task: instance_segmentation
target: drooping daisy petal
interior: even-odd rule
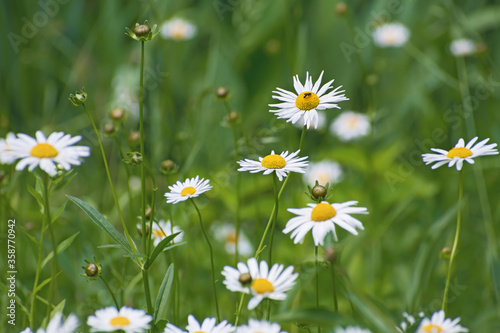
[[[306,160],[308,156],[302,157],[296,157],[301,150],[297,150],[296,152],[289,154],[287,150],[278,155],[272,150],[271,154],[264,157],[259,157],[259,161],[247,159],[236,162],[240,165],[239,171],[248,171],[252,173],[262,172],[266,175],[275,172],[280,181],[291,172],[304,173],[308,163]]]
[[[205,192],[209,191],[213,187],[209,184],[210,180],[200,179],[198,175],[195,178],[187,179],[183,182],[177,181],[177,183],[173,185],[169,186],[170,192],[165,193],[165,197],[167,198],[167,203],[176,203],[187,200],[187,199],[196,197]]]
[[[199,323],[193,315],[188,315],[188,324],[185,331],[170,323],[168,323],[163,333],[231,333],[234,331],[234,327],[225,320],[216,325],[216,318],[205,318],[201,324]]]
[[[281,326],[276,323],[271,323],[267,321],[263,320],[249,319],[248,325],[242,325],[236,328],[236,333],[288,333],[285,331],[281,331]]]
[[[468,329],[459,325],[460,317],[453,319],[445,318],[445,314],[443,310],[433,313],[431,319],[425,318],[421,321],[416,333],[455,333],[468,332]]]
[[[119,330],[122,330],[127,333],[139,333],[149,328],[149,323],[152,319],[152,316],[147,314],[144,310],[139,310],[124,306],[119,311],[114,307],[108,307],[103,309],[97,310],[95,315],[88,316],[87,325],[91,327],[91,332],[111,332]]]
[[[406,43],[409,38],[410,34],[408,29],[404,25],[400,23],[387,23],[389,24],[384,24],[376,28],[373,34],[374,42],[377,46],[382,47],[400,47]]]

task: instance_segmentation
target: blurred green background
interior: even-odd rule
[[[205,223],[234,222],[236,165],[232,132],[225,120],[225,106],[214,97],[218,86],[230,89],[229,105],[240,114],[239,130],[242,157],[255,159],[271,151],[297,150],[300,130],[268,112],[275,87],[293,91],[292,76],[298,74],[302,82],[307,70],[315,80],[324,69],[324,82],[334,78],[334,86],[343,85],[349,101],[339,103],[343,110],[353,110],[369,115],[373,127],[369,136],[346,144],[330,134],[327,129],[307,131],[303,151],[312,163],[331,158],[343,166],[344,180],[334,187],[333,202],[356,200],[371,213],[360,218],[366,228],[357,237],[340,230],[336,248],[340,312],[345,319],[378,332],[386,319],[399,324],[402,312],[439,311],[448,263],[438,257],[443,247],[452,245],[457,210],[458,172],[445,166],[433,171],[422,163],[419,155],[433,148],[451,149],[461,136],[467,141],[476,136],[500,143],[500,30],[500,5],[495,1],[347,1],[347,13],[338,13],[338,1],[232,0],[188,1],[31,1],[1,2],[0,87],[0,134],[61,131],[83,136],[82,143],[91,147],[92,155],[83,162],[70,186],[52,196],[54,210],[65,202],[64,193],[79,197],[92,204],[120,229],[95,136],[85,113],[68,102],[68,95],[84,86],[88,93],[87,104],[101,128],[110,121],[109,111],[122,106],[129,115],[118,136],[125,146],[128,133],[138,130],[138,100],[140,44],[124,35],[125,29],[145,20],[158,25],[173,17],[183,17],[198,27],[195,38],[184,41],[166,40],[158,36],[146,45],[145,79],[146,153],[156,171],[163,159],[173,159],[180,167],[179,173],[169,178],[169,183],[198,175],[210,179],[214,189],[200,200]],[[498,256],[500,209],[500,158],[486,157],[464,167],[465,187],[462,236],[452,279],[453,289],[447,317],[462,316],[461,323],[473,332],[500,332],[500,260]],[[98,247],[111,241],[71,202],[54,226],[59,242],[80,231],[72,246],[58,257],[62,272],[58,277],[56,300],[66,299],[65,314],[76,313],[81,319],[113,303],[102,284],[81,278],[83,260],[96,256],[123,303],[141,309],[145,304],[137,268],[116,249]],[[34,185],[34,175],[2,165],[2,245],[6,238],[7,218],[17,218],[18,295],[24,302],[33,284],[36,261],[36,246],[27,236],[40,237],[41,215],[35,200],[29,195],[26,184]],[[190,312],[201,318],[213,315],[208,254],[192,207],[185,202],[174,206],[175,223],[185,230],[186,244],[172,251],[180,264],[181,298],[178,326],[183,327]],[[285,209],[303,207],[309,202],[301,176],[293,175],[281,202],[273,258],[304,273],[303,283],[287,308],[314,308],[313,276],[309,273],[315,256],[310,234],[302,245],[296,245],[280,232],[292,215]],[[243,173],[242,177],[242,227],[256,247],[273,205],[272,177]],[[140,191],[133,188],[133,202],[128,202],[125,167],[137,178],[140,169],[123,165],[114,139],[105,138],[108,159],[130,229],[137,223],[140,212]],[[376,48],[370,34],[381,21],[399,21],[410,29],[410,41],[401,48]],[[465,36],[481,45],[482,51],[467,58],[456,58],[449,52],[450,41]],[[322,307],[333,310],[331,268],[321,269]],[[223,317],[232,322],[237,296],[226,290],[218,277]],[[167,191],[167,178],[158,172],[158,219],[168,219],[168,211],[162,195]],[[170,261],[168,254],[153,266],[152,287],[156,292]],[[216,271],[234,263],[234,258],[217,245]],[[26,326],[26,319],[18,309],[18,323],[18,332]],[[341,112],[334,109],[326,111],[328,124]],[[293,323],[285,326],[287,330],[306,331]],[[6,259],[6,246],[2,246],[2,267]],[[8,297],[3,293],[0,298],[3,309]],[[47,265],[41,277],[51,275]],[[6,316],[1,316],[0,326],[5,327]],[[127,151],[140,150],[132,145]]]

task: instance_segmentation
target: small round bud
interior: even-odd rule
[[[449,260],[451,256],[452,249],[449,247],[445,247],[441,250],[439,258],[440,256],[440,260],[441,259]]]
[[[74,106],[78,106],[82,104],[86,101],[87,97],[87,94],[84,88],[81,89],[83,90],[78,91],[73,94],[70,94],[69,99]]]
[[[323,186],[321,185],[317,185],[312,188],[311,193],[313,196],[313,197],[317,199],[326,197],[327,193],[327,189]]]
[[[116,127],[111,123],[106,123],[103,128],[103,131],[106,135],[111,136],[115,134],[116,132]]]
[[[331,264],[335,264],[336,260],[337,260],[337,256],[334,248],[332,247],[325,249],[324,255],[327,261],[331,263]]]
[[[223,99],[227,97],[229,93],[229,90],[227,88],[223,87],[219,87],[216,91],[216,97],[220,99]]]
[[[228,114],[226,118],[227,122],[231,124],[235,123],[239,120],[239,116],[238,112],[234,111],[233,111]]]
[[[84,268],[85,272],[85,273],[88,277],[92,277],[96,276],[99,272],[99,270],[96,264],[92,263],[88,263],[88,265]]]
[[[151,218],[152,209],[149,206],[147,209],[146,207],[145,213],[145,217],[148,222]]]
[[[346,14],[348,10],[348,7],[346,3],[344,2],[339,2],[335,7],[335,11],[337,15],[342,16]]]
[[[250,283],[252,280],[252,278],[250,274],[248,273],[244,273],[240,275],[238,280],[242,285],[246,285]]]
[[[483,53],[487,51],[487,45],[485,43],[479,42],[481,43],[477,43],[476,46],[477,53]]]
[[[128,153],[127,154],[128,158],[125,162],[131,165],[138,165],[142,164],[143,160],[143,159],[142,155],[138,152],[130,152]]]
[[[169,159],[162,161],[161,166],[161,170],[165,172],[169,172],[173,171],[176,167],[176,166],[175,162]]]
[[[110,117],[113,121],[117,121],[118,122],[124,119],[125,115],[125,114],[124,110],[120,108],[115,108],[117,109],[113,109],[110,113]]]
[[[145,36],[151,32],[151,27],[150,29],[149,25],[141,24],[143,25],[138,25],[134,27],[133,31],[137,36],[142,37],[140,36]]]
[[[137,146],[140,142],[140,132],[138,131],[134,131],[130,133],[128,137],[128,141],[131,146]]]

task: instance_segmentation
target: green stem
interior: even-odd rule
[[[315,246],[315,258],[316,280],[315,278],[316,286],[316,306],[319,310],[320,303],[319,302],[319,270],[318,251],[318,246]],[[321,329],[318,323],[318,333],[321,333]]]
[[[174,293],[174,307],[173,312],[174,322],[178,322],[178,316],[180,304],[180,286],[179,269],[176,263],[175,255],[175,251],[170,251],[172,255],[172,261],[176,269],[174,271],[174,286],[175,284]],[[170,222],[171,226],[171,230],[169,231],[173,234],[174,225],[174,221],[172,208],[172,204],[167,204],[168,208]],[[166,186],[168,187],[170,183],[169,180],[168,173],[166,176]]]
[[[271,226],[271,231],[269,243],[268,265],[271,266],[272,264],[272,249],[274,236],[274,232],[276,227],[276,223],[279,209],[279,196],[278,198],[279,190],[279,182],[275,172],[273,175],[274,190],[275,200],[274,205],[275,209],[273,209],[272,221]]]
[[[199,219],[201,229],[204,236],[207,242],[209,248],[211,263],[212,276],[213,288],[215,300],[216,311],[217,317],[217,322],[220,322],[220,318],[218,302],[216,286],[215,272],[214,261],[212,245],[211,244],[208,236],[203,225],[202,220],[201,214],[195,202],[192,198],[188,199],[191,201],[197,212]]]
[[[129,202],[128,207],[129,205],[129,218],[131,218],[134,216],[132,192],[130,186],[130,178],[131,176],[129,168],[127,164],[125,164],[126,177],[127,181],[127,191]],[[119,149],[120,155],[122,161],[126,159],[121,142],[118,138],[118,136],[115,136],[115,141]]]
[[[335,265],[333,262],[331,265],[332,280],[333,296],[334,306],[335,312],[338,312],[338,307],[337,294],[337,290],[335,272]]]
[[[100,277],[103,282],[107,288],[112,297],[114,302],[117,309],[120,309],[120,306],[115,296],[110,287],[106,281],[101,274]]]
[[[461,213],[462,209],[461,207],[462,203],[463,191],[463,176],[462,171],[459,171],[459,194],[458,205],[459,209],[457,215],[457,224],[455,236],[451,253],[446,281],[443,299],[442,305],[442,309],[446,314],[447,301],[450,281],[453,262],[456,255],[458,244],[460,232],[461,222]]]
[[[239,304],[236,315],[235,324],[235,328],[238,324],[239,320],[242,309],[243,304],[244,300],[246,294],[244,294],[242,293]]]
[[[145,161],[144,156],[143,158],[143,162],[145,166],[150,174],[153,184],[153,194],[151,206],[150,223],[150,230],[152,231],[153,229],[153,224],[155,215],[156,201],[156,193],[158,189],[158,185],[153,171],[150,165]],[[148,237],[147,251],[147,255],[151,254],[152,233],[151,231],[150,233],[150,237]],[[173,230],[172,228],[172,232],[173,234]]]

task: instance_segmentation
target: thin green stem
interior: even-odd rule
[[[220,322],[220,318],[218,302],[216,286],[215,272],[214,261],[212,245],[211,244],[202,222],[202,217],[198,207],[197,206],[195,202],[192,198],[188,199],[191,201],[197,212],[199,219],[201,229],[204,236],[207,242],[209,248],[211,263],[212,276],[213,288],[215,300],[216,311],[217,317],[217,322]]]
[[[174,264],[175,269],[174,272],[174,286],[175,284],[174,291],[174,307],[173,312],[174,322],[178,322],[178,318],[180,303],[180,283],[179,272],[178,267],[176,263],[175,252],[170,250],[172,257],[172,261]],[[174,225],[174,221],[172,208],[172,204],[167,204],[168,208],[170,222],[171,226],[171,230],[169,231],[173,234]],[[166,176],[166,186],[168,187],[170,183],[169,180],[168,173]]]
[[[336,279],[335,268],[335,263],[332,263],[331,266],[332,282],[333,296],[334,306],[335,312],[338,312],[338,308],[337,293]]]
[[[114,302],[117,309],[120,309],[120,306],[115,296],[110,287],[106,281],[101,274],[100,277],[103,282],[107,288],[112,297]]]
[[[320,305],[319,300],[319,270],[318,251],[318,246],[315,246],[315,258],[316,280],[315,278],[316,286],[316,306],[318,309]],[[318,323],[318,333],[321,333],[321,329]]]
[[[129,209],[129,218],[131,218],[134,216],[132,192],[130,186],[130,178],[131,176],[129,168],[127,164],[125,164],[126,177],[127,181],[127,192],[129,201],[128,205]],[[126,157],[124,153],[123,148],[121,144],[121,141],[119,140],[117,135],[115,135],[115,141],[119,149],[120,155],[122,162]]]
[[[156,201],[156,193],[158,189],[158,186],[155,175],[150,165],[143,159],[143,163],[147,169],[150,174],[153,184],[153,195],[151,205],[150,223],[149,230],[153,231],[153,224],[155,215]],[[147,251],[147,255],[151,254],[151,250],[152,236],[148,237]],[[152,232],[149,233],[152,235]],[[173,234],[173,229],[172,232]]]
[[[144,105],[143,83],[144,61],[145,46],[145,42],[143,40],[141,43],[141,53],[140,76],[139,105],[140,109],[140,153],[143,159],[143,161],[140,166],[141,184],[141,192],[142,214],[142,230],[146,230],[146,194],[145,181],[144,158],[144,120],[143,122],[144,114],[144,110],[143,103]],[[151,232],[149,233],[144,232],[142,237],[143,251],[146,255],[148,254],[147,249],[147,238]]]
[[[50,196],[49,192],[50,186],[50,176],[47,174],[46,179],[44,186],[44,195],[45,207],[47,211],[47,215],[49,234],[51,241],[54,254],[54,260],[52,264],[51,281],[50,280],[48,300],[49,305],[47,308],[46,318],[50,316],[51,306],[53,304],[54,292],[54,286],[56,282],[56,278],[59,265],[58,262],[57,244],[52,226],[52,219],[50,211]]]
[[[146,294],[145,297],[146,297],[147,309],[149,314],[153,314],[154,311],[151,298],[150,289],[149,283],[148,270],[142,269],[142,274],[143,280],[144,290]]]
[[[272,249],[273,245],[274,233],[276,227],[276,223],[279,209],[279,196],[278,198],[279,190],[279,182],[275,172],[273,175],[274,191],[275,199],[273,213],[271,227],[271,231],[269,243],[268,264],[268,265],[272,266]]]
[[[243,303],[244,303],[244,299],[246,294],[242,293],[238,307],[235,320],[235,328],[238,324],[239,320],[242,309]]]
[[[447,306],[447,301],[450,281],[453,262],[456,255],[459,239],[461,223],[461,213],[462,209],[461,207],[462,203],[463,191],[463,176],[462,171],[459,171],[459,194],[458,203],[459,209],[457,215],[457,223],[455,236],[450,257],[448,270],[445,287],[442,305],[442,309],[446,314]]]

